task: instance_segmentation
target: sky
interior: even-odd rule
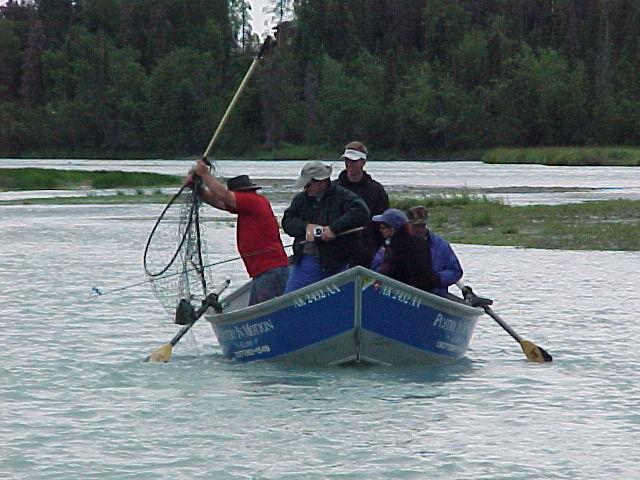
[[[265,24],[269,17],[268,15],[262,14],[262,9],[268,2],[268,0],[249,0],[252,8],[251,13],[253,19],[252,24],[252,30],[256,33],[262,38],[264,38],[268,28]]]
[[[270,24],[269,26],[265,25],[270,16],[262,13],[262,8],[269,3],[269,0],[248,0],[252,8],[251,14],[253,19],[252,24],[252,28],[255,34],[256,33],[262,38],[266,37],[266,33],[271,33]],[[0,5],[6,4],[6,0],[0,0]]]
[[[253,19],[252,24],[252,28],[253,32],[259,35],[262,40],[265,37],[267,33],[273,34],[272,28],[276,24],[270,21],[270,15],[262,13],[262,9],[268,4],[273,4],[274,0],[248,0],[252,7],[251,14]],[[285,15],[285,21],[287,18]]]

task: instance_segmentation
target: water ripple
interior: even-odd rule
[[[640,333],[637,317],[640,305],[632,280],[640,269],[638,253],[558,251],[455,245],[465,268],[465,281],[479,293],[495,299],[494,309],[524,338],[534,341],[554,355],[553,364],[539,365],[526,362],[519,345],[488,316],[481,318],[466,360],[440,368],[332,368],[308,369],[265,364],[241,365],[223,359],[207,323],[197,323],[193,335],[176,346],[172,363],[144,364],[141,358],[170,339],[177,329],[145,284],[102,297],[90,296],[94,284],[106,290],[142,281],[141,247],[154,219],[149,206],[97,208],[86,206],[76,208],[16,209],[1,219],[0,327],[3,335],[3,361],[0,365],[0,435],[3,441],[1,471],[9,478],[50,479],[122,478],[311,479],[430,478],[492,479],[567,478],[639,478],[640,472],[635,452],[640,436],[636,339]],[[233,232],[225,218],[208,226],[220,244],[216,260],[235,256]],[[237,286],[247,278],[240,265],[225,264],[216,273]]]

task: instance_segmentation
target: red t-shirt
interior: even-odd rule
[[[236,202],[236,208],[227,207],[229,211],[238,215],[236,236],[237,240],[237,247],[249,275],[253,278],[271,269],[288,265],[288,260],[281,241],[279,231],[279,226],[270,204],[267,198],[254,192],[233,192]]]

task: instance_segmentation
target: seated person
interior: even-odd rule
[[[380,215],[373,216],[373,221],[379,223],[379,228],[385,240],[385,245],[375,254],[372,268],[375,264],[378,272],[409,285],[429,292],[434,286],[434,279],[429,252],[429,247],[425,239],[410,235],[407,227],[409,218],[400,210],[392,208],[386,210]],[[381,262],[377,265],[380,259],[381,250],[383,250]]]
[[[463,271],[456,255],[447,241],[427,229],[428,210],[423,206],[417,206],[409,209],[408,213],[409,225],[409,232],[413,235],[426,239],[429,245],[432,269],[434,273],[435,287],[431,292],[444,297],[448,292],[448,286],[453,285],[462,278]]]
[[[309,161],[303,167],[299,177],[294,186],[304,188],[293,199],[290,206],[285,210],[282,221],[284,231],[295,238],[293,246],[294,257],[292,269],[285,290],[285,294],[348,269],[351,254],[356,247],[357,237],[343,232],[365,226],[369,220],[369,211],[363,199],[354,193],[332,182],[330,176],[332,168],[318,161]]]

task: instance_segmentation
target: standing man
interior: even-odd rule
[[[362,142],[354,141],[346,145],[342,158],[345,164],[345,169],[340,173],[336,182],[341,186],[355,193],[364,199],[372,216],[381,214],[389,208],[389,198],[383,186],[363,170],[367,159],[367,148]],[[365,231],[360,235],[359,244],[352,259],[352,263],[369,268],[374,254],[382,244],[383,238],[376,224],[370,220],[367,225]]]
[[[228,179],[226,188],[210,175],[208,165],[199,159],[192,171],[203,179],[203,187],[199,193],[201,199],[212,206],[238,215],[236,233],[237,247],[248,273],[253,280],[250,295],[249,305],[257,304],[281,295],[287,282],[289,270],[287,257],[280,238],[278,222],[267,198],[256,193],[261,187],[254,184],[246,174]]]
[[[357,240],[354,235],[346,232],[352,229],[365,226],[370,218],[369,210],[361,197],[330,181],[331,167],[319,161],[310,161],[304,165],[294,187],[303,188],[293,199],[290,206],[285,210],[282,222],[283,229],[286,233],[295,238],[293,246],[294,258],[294,265],[286,287],[285,292],[293,291],[349,268],[349,261]]]
[[[408,210],[409,227],[411,235],[417,236],[421,238],[426,238],[430,249],[432,269],[434,274],[434,281],[436,286],[431,291],[437,295],[444,296],[448,293],[448,286],[452,285],[461,279],[463,271],[456,255],[448,242],[441,237],[431,232],[427,228],[427,224],[428,212],[425,206],[415,206]]]

